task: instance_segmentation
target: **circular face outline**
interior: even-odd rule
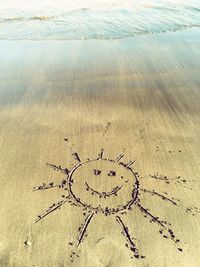
[[[135,203],[138,198],[139,190],[139,183],[137,175],[134,172],[132,168],[121,162],[116,162],[115,160],[103,158],[98,158],[96,159],[90,159],[86,161],[82,162],[81,162],[74,167],[70,172],[68,176],[68,189],[70,194],[76,202],[85,208],[86,208],[92,211],[103,213],[106,215],[116,214],[117,212],[122,211],[128,209]],[[95,161],[106,161],[115,163],[122,166],[127,169],[130,170],[133,176],[133,180],[135,180],[132,185],[133,185],[133,189],[131,194],[131,198],[128,202],[123,205],[122,203],[121,206],[122,207],[112,208],[103,208],[99,206],[97,207],[93,207],[92,205],[85,203],[82,202],[80,198],[75,195],[72,188],[73,180],[73,175],[77,169],[85,164],[90,162],[94,162]]]

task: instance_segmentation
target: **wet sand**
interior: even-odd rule
[[[118,40],[64,41],[0,41],[0,168],[0,194],[1,206],[0,227],[1,231],[0,246],[0,266],[35,266],[39,267],[74,266],[102,267],[157,266],[198,267],[200,248],[200,207],[199,203],[200,185],[200,145],[199,141],[200,129],[200,31],[195,30]],[[63,200],[63,191],[58,186],[67,176],[63,169],[71,170],[77,162],[96,158],[103,147],[105,158],[116,159],[122,152],[124,165],[132,159],[134,172],[139,172],[140,194],[140,202],[146,211],[135,205],[124,214],[118,213],[113,215],[97,213],[88,218],[81,207],[67,203],[35,224],[39,215],[53,204]],[[159,232],[161,225],[147,214],[148,210],[160,222],[166,221],[167,229],[173,229],[177,242],[173,242],[171,237]],[[78,257],[72,262],[70,257],[73,244],[77,242],[81,245],[77,249]],[[138,252],[146,257],[137,259],[127,242],[136,244]],[[33,188],[45,183],[44,187],[54,182],[51,189],[33,191]],[[79,230],[83,232],[87,225],[87,236],[82,239]],[[115,187],[109,194],[114,194],[119,188]],[[103,170],[95,170],[96,176]],[[108,197],[103,193],[97,197]],[[113,169],[109,176],[115,176]],[[101,187],[107,188],[104,181]]]

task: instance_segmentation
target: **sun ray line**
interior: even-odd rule
[[[81,233],[78,239],[77,246],[78,248],[81,243],[83,239],[89,225],[94,215],[94,212],[93,212],[87,216],[84,223]]]
[[[120,216],[116,216],[116,220],[121,226],[123,230],[124,236],[126,236],[127,239],[130,245],[131,252],[132,250],[134,254],[134,257],[139,258],[140,256],[139,251],[136,246],[135,242],[134,242],[132,237],[130,236],[128,228],[124,223],[121,218]],[[135,237],[134,239],[136,240]]]
[[[33,191],[37,191],[46,190],[54,188],[58,188],[60,189],[65,188],[63,187],[67,184],[67,180],[63,179],[61,183],[60,184],[56,184],[53,182],[52,182],[48,184],[44,183],[41,185],[33,187]]]
[[[104,148],[100,149],[98,156],[97,160],[98,159],[102,159],[104,154],[104,149],[102,149]]]
[[[170,238],[177,247],[180,242],[180,241],[175,235],[173,230],[167,226],[166,226],[162,223],[164,223],[169,225],[171,225],[166,222],[161,222],[163,221],[158,220],[158,217],[153,216],[147,209],[143,207],[138,203],[136,203],[136,205],[142,212],[146,214],[146,216],[150,217],[152,222],[156,223],[162,227],[162,228],[163,229],[159,230],[159,233],[165,238]],[[182,251],[182,248],[178,247],[178,250],[181,251]],[[165,234],[164,232],[165,230]]]
[[[75,159],[76,160],[79,162],[81,162],[81,160],[77,152],[75,152],[71,155],[73,155]]]
[[[161,198],[161,199],[172,203],[172,204],[177,206],[177,203],[171,199],[153,190],[153,191],[147,189],[141,188],[140,187],[140,191],[145,192],[143,193],[148,193],[152,195],[155,195]]]
[[[105,129],[103,133],[103,136],[104,138],[109,129],[111,124],[111,122],[107,122]]]
[[[69,172],[70,171],[66,168],[64,169],[60,166],[55,165],[50,163],[46,163],[47,166],[54,169],[54,170],[59,171],[65,174],[68,174]]]
[[[116,158],[116,162],[119,162],[124,156],[123,152],[122,154],[121,154]]]
[[[165,225],[159,220],[158,219],[158,218],[153,215],[145,208],[137,202],[134,204],[144,213],[149,217],[151,218],[153,222],[155,222],[159,225],[164,229],[166,229]]]
[[[37,219],[33,222],[36,223],[43,219],[45,217],[50,214],[54,211],[61,207],[63,205],[68,201],[68,199],[64,199],[66,200],[63,200],[59,202],[56,204],[54,204],[48,208],[45,212],[40,215],[38,215]],[[69,198],[70,198],[70,196],[66,197]]]
[[[48,184],[48,185],[44,183],[41,185],[33,187],[33,191],[46,190],[54,188],[59,187],[59,185],[57,185],[52,182],[53,183]]]
[[[132,161],[131,161],[125,165],[127,166],[125,167],[129,167],[132,166],[135,162],[136,160]]]
[[[158,180],[170,181],[171,180],[177,180],[177,178],[170,178],[166,176],[158,175],[160,176],[156,175],[151,175],[150,173],[149,178],[152,178]]]
[[[189,182],[195,182],[195,180],[189,179],[186,180],[185,178],[180,176],[174,177],[168,177],[165,175],[158,174],[160,175],[153,174],[155,175],[150,174],[150,175],[147,176],[147,178],[157,179],[157,180],[172,181],[177,181],[179,183],[184,182],[182,183]]]

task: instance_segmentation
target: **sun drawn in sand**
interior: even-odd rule
[[[140,177],[137,171],[134,170],[134,160],[127,163],[122,162],[124,154],[117,155],[116,159],[110,159],[105,157],[103,148],[95,158],[82,161],[77,153],[72,153],[78,163],[70,170],[64,167],[48,163],[47,166],[62,173],[66,178],[62,180],[60,184],[50,183],[49,184],[43,183],[42,185],[33,188],[33,191],[50,189],[58,187],[62,192],[62,200],[54,204],[36,218],[35,224],[67,203],[74,205],[80,208],[84,211],[85,217],[84,221],[79,229],[79,234],[75,243],[68,243],[72,246],[71,261],[78,255],[77,250],[86,237],[89,226],[92,222],[93,218],[99,214],[103,214],[106,216],[114,216],[116,220],[116,225],[119,225],[122,233],[126,240],[126,247],[132,252],[132,258],[142,259],[145,258],[140,252],[137,247],[137,243],[136,239],[132,237],[128,228],[123,221],[123,217],[126,213],[137,209],[141,211],[144,216],[149,219],[151,223],[157,224],[159,228],[159,232],[165,239],[169,238],[175,245],[178,251],[182,251],[179,238],[177,238],[169,223],[165,221],[160,220],[158,216],[152,214],[149,209],[143,206],[140,201],[141,194],[149,194],[150,196],[157,197],[176,206],[180,200],[168,197],[167,193],[160,193],[153,190],[149,190],[140,186]],[[173,180],[176,183],[183,184],[187,181],[180,177],[170,178],[156,174],[148,176],[151,179],[157,179],[167,183]],[[196,211],[196,207],[194,210],[191,209],[185,210],[192,213]]]

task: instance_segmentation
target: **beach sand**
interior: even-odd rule
[[[198,267],[200,250],[200,214],[191,212],[191,208],[199,207],[200,183],[200,89],[200,31],[196,30],[145,36],[118,40],[62,41],[0,41],[0,179],[1,183],[0,190],[1,210],[0,223],[1,234],[0,243],[0,266],[19,267],[27,266],[46,267],[69,266],[108,267],[148,267]],[[46,162],[70,169],[78,162],[72,154],[76,152],[82,161],[95,158],[103,147],[105,158],[114,159],[120,154],[124,152],[123,162],[135,161],[132,168],[140,175],[140,187],[155,191],[177,200],[178,206],[155,195],[140,191],[140,200],[143,206],[162,221],[167,220],[181,244],[176,244],[169,238],[165,238],[159,233],[160,227],[134,205],[124,214],[120,215],[139,251],[146,258],[137,260],[130,249],[126,247],[127,239],[122,234],[122,225],[116,221],[115,215],[94,214],[87,231],[87,236],[78,248],[78,257],[71,263],[70,256],[72,248],[69,243],[77,242],[79,228],[85,219],[82,208],[67,203],[34,225],[34,220],[52,204],[62,200],[63,191],[58,188],[33,192],[33,187],[51,182],[60,183],[67,175],[47,167]],[[165,175],[169,180],[152,178],[150,175]]]

